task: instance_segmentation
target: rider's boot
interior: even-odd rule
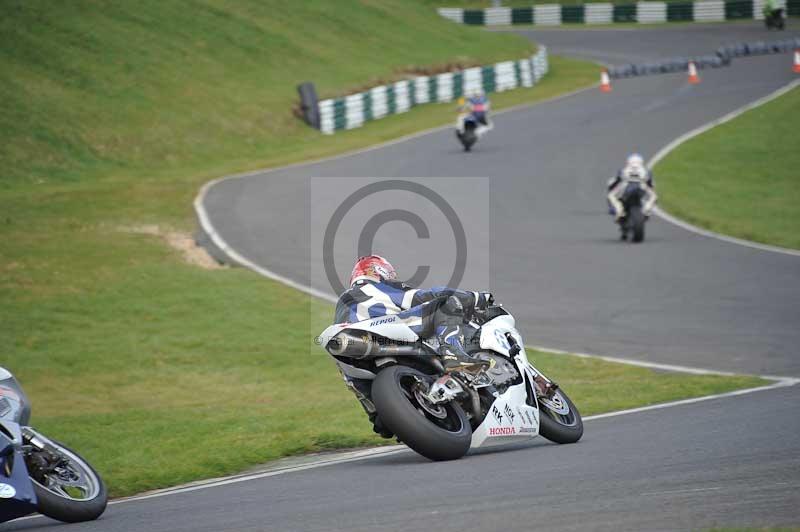
[[[625,216],[621,215],[617,217],[616,221],[620,228],[621,233],[620,238],[622,241],[626,241],[628,237]]]
[[[438,350],[443,362],[446,372],[461,371],[475,373],[490,366],[488,362],[470,356],[466,351],[464,343],[463,325],[465,317],[465,312],[461,302],[456,296],[449,296],[437,312],[439,316],[435,332],[440,344]]]
[[[381,436],[382,438],[389,439],[395,436],[382,422],[382,420],[375,414],[369,415],[369,417],[373,424],[373,431],[377,434]]]
[[[436,332],[440,342],[439,352],[446,372],[461,371],[471,373],[477,373],[481,370],[489,367],[490,362],[470,356],[464,348],[464,339],[461,325],[449,325],[439,327]]]

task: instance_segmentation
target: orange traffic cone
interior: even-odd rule
[[[688,83],[692,84],[696,84],[700,83],[700,79],[698,75],[696,67],[694,62],[690,61],[688,65]]]
[[[800,49],[796,49],[794,53],[793,70],[796,73],[800,74]]]
[[[601,77],[600,90],[603,92],[608,93],[612,91],[612,86],[611,88],[610,79],[607,70],[603,69],[601,73]]]

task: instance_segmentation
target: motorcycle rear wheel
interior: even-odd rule
[[[475,144],[477,140],[477,136],[474,131],[474,129],[466,129],[463,133],[459,133],[458,136],[463,146],[464,150],[468,152],[471,151],[471,147]]]
[[[632,208],[630,213],[628,222],[632,233],[632,242],[639,243],[644,240],[645,234],[644,228],[645,222],[645,218],[640,208]]]
[[[432,460],[441,461],[458,459],[466,454],[471,445],[472,431],[468,418],[462,408],[455,402],[435,405],[425,402],[416,391],[419,383],[429,381],[431,377],[411,367],[396,365],[382,370],[373,381],[371,395],[380,420],[387,427],[404,443],[421,455]]]

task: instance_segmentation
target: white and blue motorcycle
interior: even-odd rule
[[[435,338],[419,338],[412,328],[420,324],[421,317],[397,315],[380,317],[349,324],[333,324],[320,335],[320,343],[335,360],[348,387],[354,392],[372,421],[388,436],[393,436],[430,460],[450,460],[460,458],[473,448],[523,441],[541,435],[555,443],[575,443],[584,434],[581,416],[568,396],[529,362],[520,333],[516,330],[514,318],[500,306],[493,306],[482,312],[476,312],[464,334],[470,355],[489,361],[490,367],[473,375],[465,372],[446,373],[437,352],[438,342]]]
[[[86,460],[64,445],[48,438],[31,427],[29,423],[31,409],[23,390],[10,372],[0,366],[0,523],[8,521],[37,511],[51,518],[66,522],[88,521],[98,518],[105,510],[107,503],[107,491],[101,478]]]

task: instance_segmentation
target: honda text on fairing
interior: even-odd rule
[[[486,362],[486,368],[476,372],[445,372],[437,338],[421,338],[413,331],[421,317],[404,312],[351,323],[333,324],[322,333],[320,343],[335,360],[347,384],[356,394],[370,417],[378,417],[385,428],[418,453],[432,460],[448,460],[460,458],[471,448],[528,440],[539,435],[558,443],[573,443],[581,438],[583,431],[581,416],[572,402],[563,391],[530,363],[513,317],[499,305],[492,305],[481,311],[475,311],[465,329],[465,341],[471,356]]]
[[[29,426],[30,406],[23,391],[11,373],[0,366],[0,523],[39,511],[50,518],[66,522],[78,522],[96,519],[104,512],[107,504],[107,491],[101,478],[87,462],[75,452],[56,441],[49,439]]]

